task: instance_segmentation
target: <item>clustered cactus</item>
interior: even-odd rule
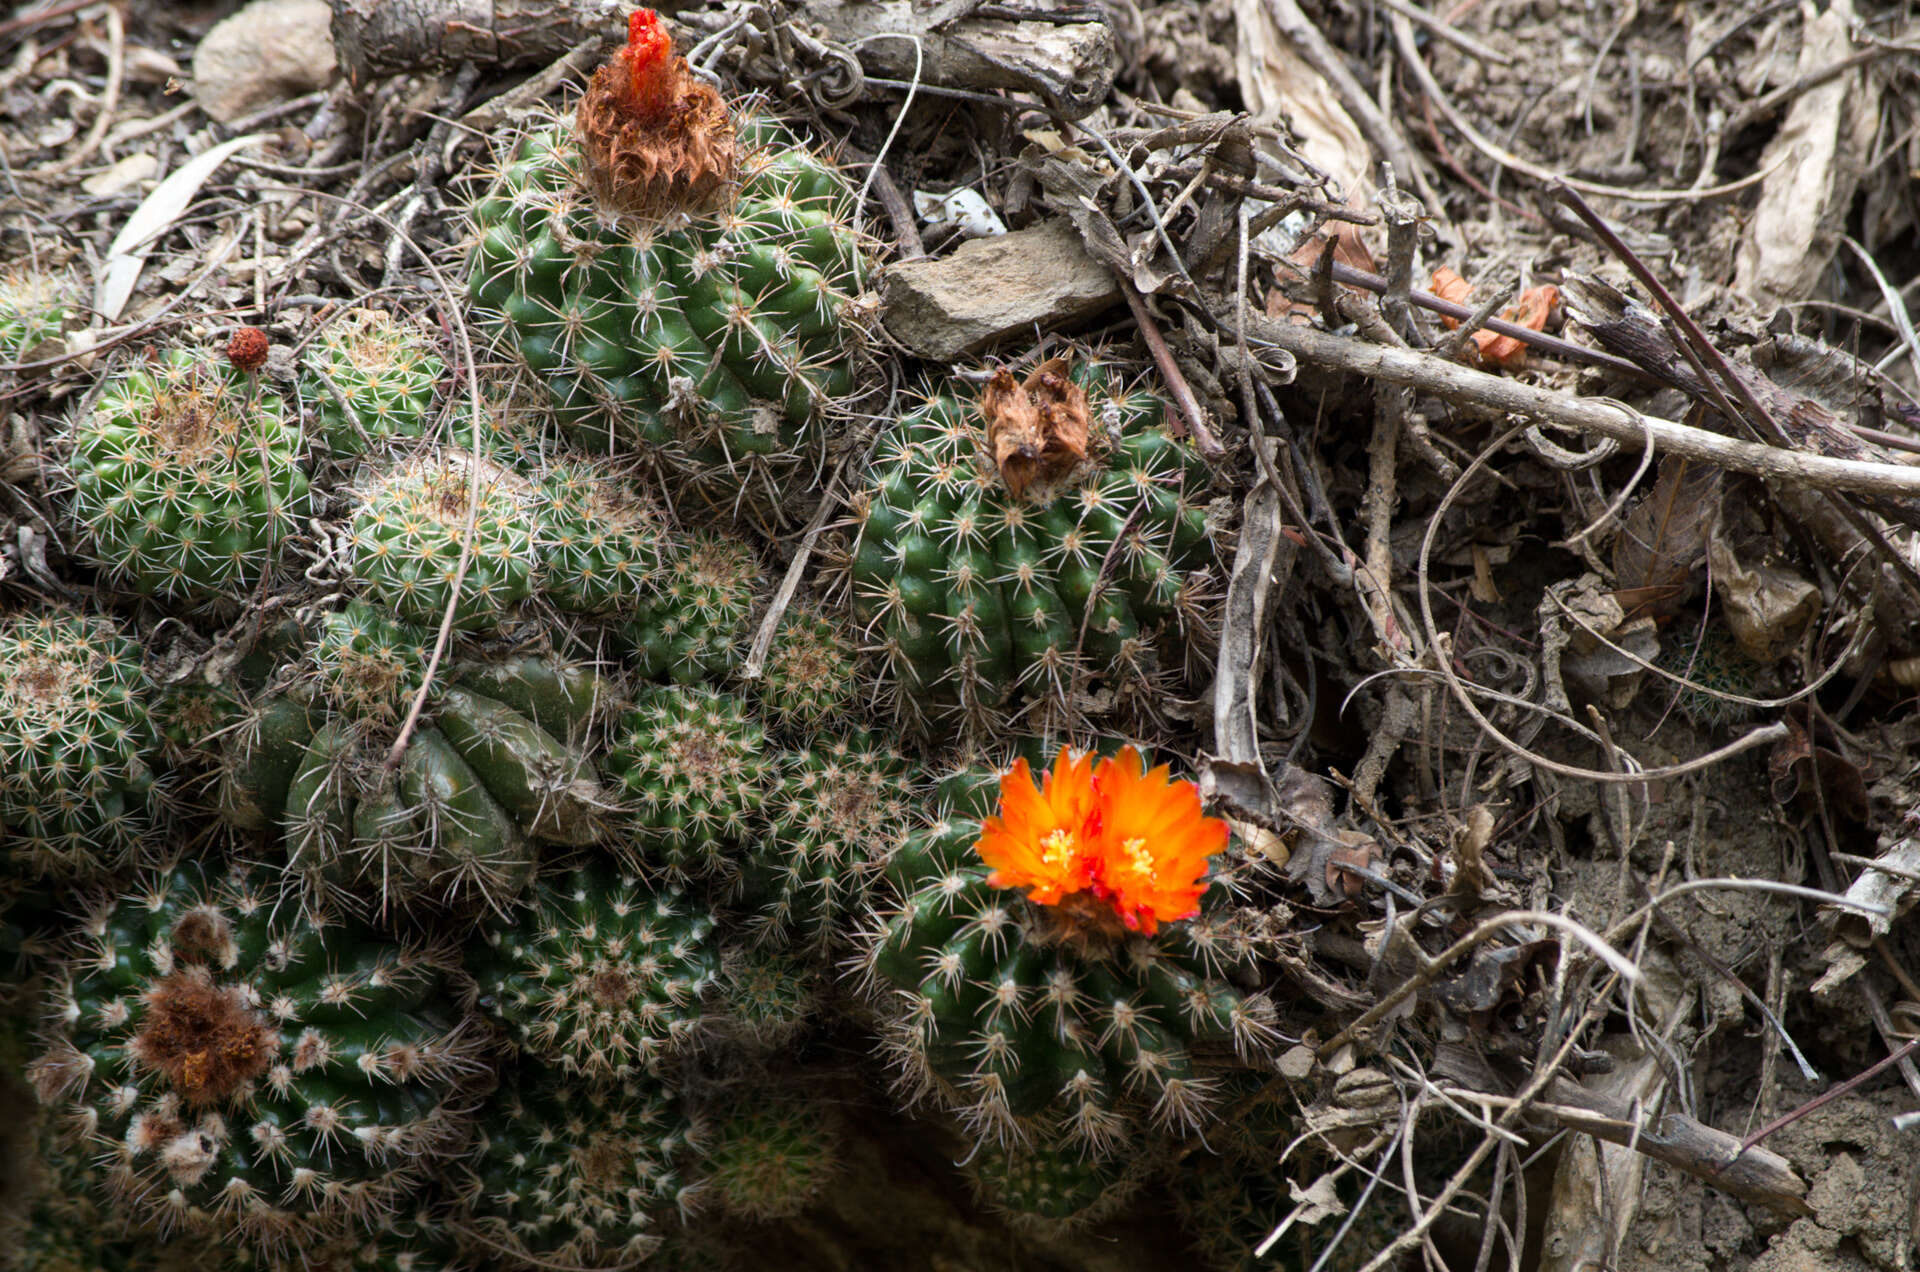
[[[845,176],[764,118],[731,112],[645,13],[589,90],[574,129],[542,128],[520,142],[475,206],[466,280],[475,312],[542,387],[569,443],[557,442],[499,392],[477,414],[439,401],[448,366],[429,324],[379,309],[349,310],[278,361],[265,331],[243,328],[227,354],[172,352],[128,366],[68,429],[69,513],[84,558],[124,594],[125,621],[71,611],[0,617],[0,955],[38,959],[51,984],[29,1071],[75,1188],[125,1219],[129,1235],[261,1269],[619,1268],[699,1259],[708,1233],[803,1212],[842,1168],[841,1125],[812,1084],[812,1044],[878,1032],[907,1107],[961,1126],[979,1202],[1034,1233],[1097,1222],[1137,1187],[1151,1146],[1210,1131],[1231,1073],[1264,1063],[1272,1033],[1253,936],[1211,874],[1227,839],[1190,790],[1126,749],[1063,753],[1044,787],[974,764],[931,789],[946,743],[1011,742],[1026,752],[1179,664],[1179,641],[1202,645],[1215,540],[1196,454],[1162,424],[1160,403],[1104,356],[933,384],[862,468],[843,429],[859,380],[868,264]],[[819,499],[814,479],[847,459],[852,509],[829,568],[796,595],[768,532]],[[156,614],[222,623],[219,638],[141,658]],[[924,727],[911,744],[881,732],[880,707]],[[61,906],[59,956],[25,933]]]

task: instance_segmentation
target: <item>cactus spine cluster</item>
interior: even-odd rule
[[[693,687],[662,687],[645,692],[617,728],[605,765],[608,780],[628,814],[633,828],[633,845],[642,859],[677,876],[726,876],[735,873],[774,772],[762,727],[752,718],[744,702],[729,694]]]
[[[91,875],[122,862],[151,828],[160,736],[149,715],[147,687],[137,648],[108,621],[69,613],[0,617],[0,822],[11,862],[31,874]]]
[[[1047,371],[1084,423],[1084,456],[1034,475],[1013,465],[1019,454],[995,455],[999,417],[950,389],[939,389],[888,433],[855,510],[859,528],[851,559],[857,618],[882,655],[906,717],[926,721],[952,715],[977,730],[1017,711],[1023,697],[1075,719],[1090,684],[1150,676],[1157,666],[1156,635],[1191,622],[1193,575],[1213,563],[1204,499],[1207,471],[1195,452],[1166,429],[1158,399],[1128,384],[1110,365],[1086,360],[1070,372]]]
[[[297,1245],[370,1224],[419,1186],[430,1164],[460,1147],[482,1070],[480,1034],[450,991],[448,963],[430,950],[389,944],[370,933],[276,907],[275,898],[241,873],[216,876],[188,866],[90,911],[65,972],[57,1007],[58,1032],[31,1072],[42,1100],[63,1110],[62,1127],[79,1140],[108,1196],[157,1230],[197,1232],[268,1248]]]
[[[527,137],[474,208],[468,283],[473,303],[530,371],[548,387],[559,418],[573,436],[596,449],[642,447],[664,465],[685,502],[727,515],[743,507],[777,517],[825,463],[835,409],[854,389],[848,354],[860,329],[864,249],[852,229],[852,191],[838,171],[765,120],[716,114],[655,23],[612,64],[619,84],[596,82],[581,110],[579,142],[558,124]]]
[[[90,553],[117,579],[142,593],[194,603],[237,596],[273,569],[282,543],[300,524],[309,507],[308,481],[300,465],[303,434],[279,395],[208,354],[175,350],[127,371],[107,387],[91,411],[75,422],[72,435],[73,512]]]

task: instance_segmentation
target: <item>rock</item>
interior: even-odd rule
[[[330,31],[331,15],[327,0],[256,0],[215,26],[200,44],[193,59],[194,92],[204,112],[224,124],[280,101],[326,86],[336,74],[337,62]]]
[[[1108,268],[1086,251],[1076,230],[1066,220],[1055,220],[999,237],[968,241],[944,259],[901,262],[887,268],[881,287],[883,321],[894,338],[923,358],[947,360],[980,350],[1010,335],[1077,324],[1121,301],[1121,293]]]

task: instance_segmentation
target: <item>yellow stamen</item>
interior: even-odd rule
[[[1158,864],[1148,849],[1145,838],[1134,837],[1124,841],[1122,847],[1132,868],[1150,880],[1156,878]]]
[[[1043,863],[1052,868],[1064,868],[1072,861],[1076,848],[1076,836],[1070,831],[1063,828],[1053,830],[1041,840],[1041,855]]]

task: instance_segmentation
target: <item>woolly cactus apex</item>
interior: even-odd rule
[[[638,881],[598,868],[581,869],[537,889],[531,912],[485,930],[485,950],[473,959],[483,1008],[506,1023],[528,1051],[561,1070],[602,1084],[650,1071],[692,1034],[718,970],[719,957],[710,944],[713,916],[677,889],[651,890]]]
[[[1090,1161],[1074,1146],[1043,1144],[1014,1149],[986,1143],[963,1165],[963,1172],[977,1200],[984,1207],[1001,1215],[1014,1230],[1045,1238],[1065,1236],[1115,1215],[1139,1188],[1141,1171],[1130,1163],[1142,1160],[1137,1153],[1127,1155],[1130,1161]]]
[[[749,685],[770,724],[794,734],[806,735],[849,712],[860,686],[851,634],[810,605],[793,604],[783,614],[760,676]]]
[[[424,435],[435,390],[446,369],[427,332],[413,320],[398,318],[384,310],[357,307],[325,327],[307,351],[301,390],[314,413],[318,434],[336,457],[359,456],[394,439]]]
[[[1075,725],[1095,688],[1148,684],[1161,664],[1155,637],[1185,635],[1181,645],[1205,643],[1199,584],[1218,567],[1204,506],[1207,470],[1191,447],[1165,430],[1159,400],[1128,385],[1116,368],[1086,358],[1066,376],[1058,358],[1039,368],[1023,386],[1003,373],[976,405],[956,388],[941,387],[889,432],[855,507],[859,530],[850,560],[856,619],[882,655],[902,716],[923,725],[949,717],[977,736],[992,732],[1004,713],[1033,709]]]
[[[754,1098],[715,1120],[704,1155],[705,1180],[719,1209],[748,1220],[773,1220],[798,1215],[823,1191],[840,1168],[840,1135],[823,1105],[791,1099]]]
[[[539,478],[540,522],[539,537],[540,589],[560,609],[583,614],[631,614],[659,583],[662,566],[662,546],[669,535],[659,510],[627,485],[609,465],[568,459],[553,466]]]
[[[43,1102],[57,1106],[92,1166],[93,1184],[138,1220],[164,1234],[182,1230],[270,1250],[294,1247],[379,1219],[418,1187],[433,1167],[462,1143],[471,1105],[486,1082],[482,1033],[456,1001],[449,963],[432,950],[388,944],[369,933],[277,905],[242,872],[215,876],[187,866],[97,905],[85,919],[59,995],[56,1035],[30,1075]]]
[[[0,617],[0,818],[10,859],[29,874],[93,874],[122,863],[151,829],[155,783],[154,766],[161,740],[146,708],[147,688],[137,648],[108,621],[75,614],[56,613]]]
[[[748,927],[760,940],[824,952],[842,929],[844,916],[859,906],[875,864],[891,854],[915,827],[919,810],[913,776],[906,761],[861,733],[842,738],[818,739],[808,750],[786,754],[765,801],[765,832],[758,835],[746,861],[742,891],[751,911]]]
[[[588,180],[600,204],[610,210],[653,219],[709,210],[727,194],[736,161],[734,127],[723,100],[715,89],[690,73],[684,58],[674,53],[670,37],[655,12],[643,8],[630,15],[628,44],[596,71],[577,110],[575,128]]]
[[[472,1234],[472,1244],[510,1261],[545,1268],[616,1269],[642,1262],[678,1227],[672,1212],[691,1207],[698,1191],[684,1179],[682,1164],[698,1146],[697,1130],[664,1087],[647,1078],[634,1076],[613,1087],[584,1086],[552,1073],[529,1072],[501,1092],[485,1112],[475,1163],[459,1186],[461,1207],[454,1224]]]
[[[647,862],[662,865],[674,876],[733,874],[777,772],[760,725],[752,720],[742,700],[704,688],[656,688],[643,694],[615,732],[604,767],[632,827],[632,849]]]
[[[719,678],[742,657],[762,573],[752,549],[740,541],[698,532],[675,541],[670,556],[641,600],[632,620],[618,630],[615,637],[630,647],[638,669],[647,676],[691,685]]]
[[[363,492],[352,524],[354,572],[370,598],[412,623],[438,627],[452,603],[454,625],[458,630],[477,631],[496,627],[507,610],[532,594],[535,565],[532,490],[526,480],[492,462],[456,449],[399,461],[374,480]],[[471,534],[462,572],[463,549]]]
[[[177,350],[130,370],[110,384],[91,411],[75,422],[72,433],[73,510],[88,552],[116,578],[141,593],[192,603],[241,594],[274,567],[281,544],[302,522],[309,505],[307,478],[299,467],[302,434],[279,397],[209,354]]]
[[[1153,937],[1125,927],[1119,914],[1089,890],[1062,891],[1059,904],[1037,903],[1011,888],[993,886],[974,851],[983,827],[972,818],[946,817],[916,833],[885,867],[900,899],[867,935],[865,967],[886,1020],[884,1049],[899,1063],[903,1093],[947,1107],[979,1136],[1009,1146],[1048,1136],[1096,1160],[1110,1157],[1127,1128],[1145,1123],[1176,1133],[1203,1128],[1216,1105],[1217,1080],[1201,1058],[1259,1054],[1274,1039],[1271,1004],[1226,980],[1228,971],[1251,972],[1254,942],[1230,912],[1161,927]],[[1037,861],[1056,845],[1046,837],[1035,845]]]

